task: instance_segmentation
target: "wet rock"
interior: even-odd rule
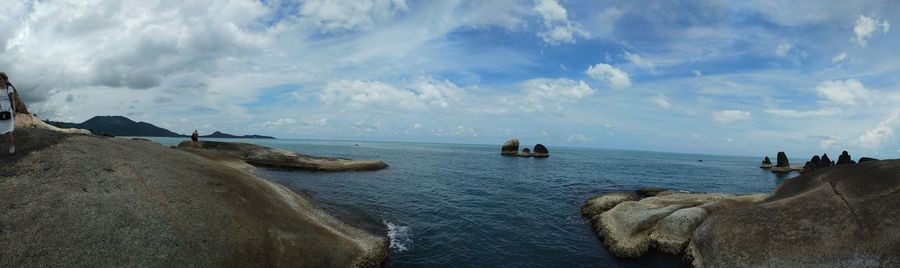
[[[518,154],[519,152],[519,140],[514,138],[507,141],[502,145],[501,150],[501,155],[509,155],[514,156]]]
[[[759,167],[765,169],[769,169],[773,167],[773,165],[767,155],[762,161]]]
[[[531,157],[532,155],[532,154],[529,148],[524,148],[522,151],[517,154],[517,156],[524,157]]]
[[[841,155],[839,157],[837,163],[836,161],[836,165],[840,165],[851,164],[854,162],[851,160],[851,156],[850,156],[847,151],[843,151]]]
[[[549,157],[549,152],[547,148],[544,145],[540,144],[536,144],[533,151],[532,156],[537,157]]]
[[[669,190],[665,188],[655,187],[648,187],[646,188],[642,188],[635,190],[636,193],[642,197],[650,197],[655,196],[660,193]]]
[[[772,196],[761,202],[742,208],[721,211],[708,217],[694,232],[689,252],[695,267],[900,267],[900,218],[900,178],[900,160],[867,161],[856,165],[839,165],[787,180],[777,187]]]

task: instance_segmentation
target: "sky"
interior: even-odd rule
[[[42,1],[0,0],[0,69],[9,75],[31,110],[44,120],[81,122],[97,115],[121,115],[182,133],[223,131],[227,133],[269,135],[283,138],[499,144],[516,137],[525,145],[567,146],[774,157],[779,150],[799,159],[822,153],[895,158],[900,152],[900,140],[894,132],[900,125],[900,39],[893,25],[900,23],[900,1],[639,1],[495,0],[491,1],[349,0],[340,1],[244,0],[96,0]]]

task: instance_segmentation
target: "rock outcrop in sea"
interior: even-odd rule
[[[243,161],[250,165],[316,171],[368,171],[388,168],[387,164],[379,160],[357,160],[342,158],[321,157],[301,154],[254,144],[225,142],[205,141],[194,142],[190,141],[185,141],[178,144],[176,148],[215,160],[226,160],[230,163],[237,161]]]
[[[688,252],[695,267],[900,267],[900,218],[900,160],[880,160],[848,165],[839,165],[786,180],[778,186],[771,196],[761,202],[739,208],[720,211],[707,218],[694,232]]]
[[[797,168],[791,167],[788,159],[785,153],[783,152],[778,152],[776,160],[777,161],[775,167],[771,168],[771,172],[776,173],[789,173],[789,172],[797,170],[798,171],[803,168]]]
[[[517,154],[517,156],[524,157],[531,157],[532,155],[532,154],[529,148],[524,148],[522,151]]]
[[[519,140],[514,138],[510,139],[503,144],[501,148],[501,155],[507,155],[514,156],[518,154],[519,152]]]
[[[603,194],[592,197],[581,207],[582,215],[591,220],[592,226],[612,254],[619,257],[640,257],[652,248],[670,254],[678,254],[684,251],[691,239],[694,229],[708,216],[720,210],[745,206],[763,199],[768,195],[762,194],[737,196],[725,193],[690,193],[670,191],[657,192],[654,196],[641,199],[635,192],[620,192]]]
[[[348,225],[324,212],[308,200],[285,187],[209,158],[145,141],[66,133],[40,128],[16,129],[17,154],[0,154],[0,208],[0,267],[364,267],[380,267],[388,254],[388,239]]]
[[[759,167],[765,169],[770,169],[773,167],[772,163],[768,157],[767,155],[762,161]]]
[[[549,151],[544,145],[539,143],[534,146],[534,149],[532,155],[534,157],[549,157]]]

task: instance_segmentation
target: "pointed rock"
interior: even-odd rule
[[[840,155],[836,164],[836,165],[853,164],[851,163],[852,161],[851,156],[849,155],[847,151],[843,151],[841,155]]]
[[[819,167],[821,168],[826,167],[833,165],[833,161],[827,156],[827,153],[824,153],[821,159]]]
[[[773,165],[767,155],[762,161],[759,167],[765,169],[769,169],[773,167]]]
[[[793,171],[793,169],[790,165],[790,164],[786,155],[784,152],[778,152],[777,158],[777,162],[775,168],[772,169],[772,172],[777,173],[788,173],[792,171]]]

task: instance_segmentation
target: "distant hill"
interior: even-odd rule
[[[208,138],[247,138],[266,139],[275,139],[274,137],[258,135],[250,135],[238,136],[220,132],[216,130],[213,134],[201,136],[199,137]]]
[[[58,127],[67,128],[75,128],[86,129],[97,135],[126,136],[168,137],[189,137],[189,135],[182,135],[154,125],[146,122],[136,122],[128,118],[121,116],[96,116],[82,123],[75,123],[47,121],[47,123]],[[240,136],[228,134],[217,131],[215,133],[200,137],[213,138],[245,138],[274,139],[274,137],[255,135],[248,135]]]

